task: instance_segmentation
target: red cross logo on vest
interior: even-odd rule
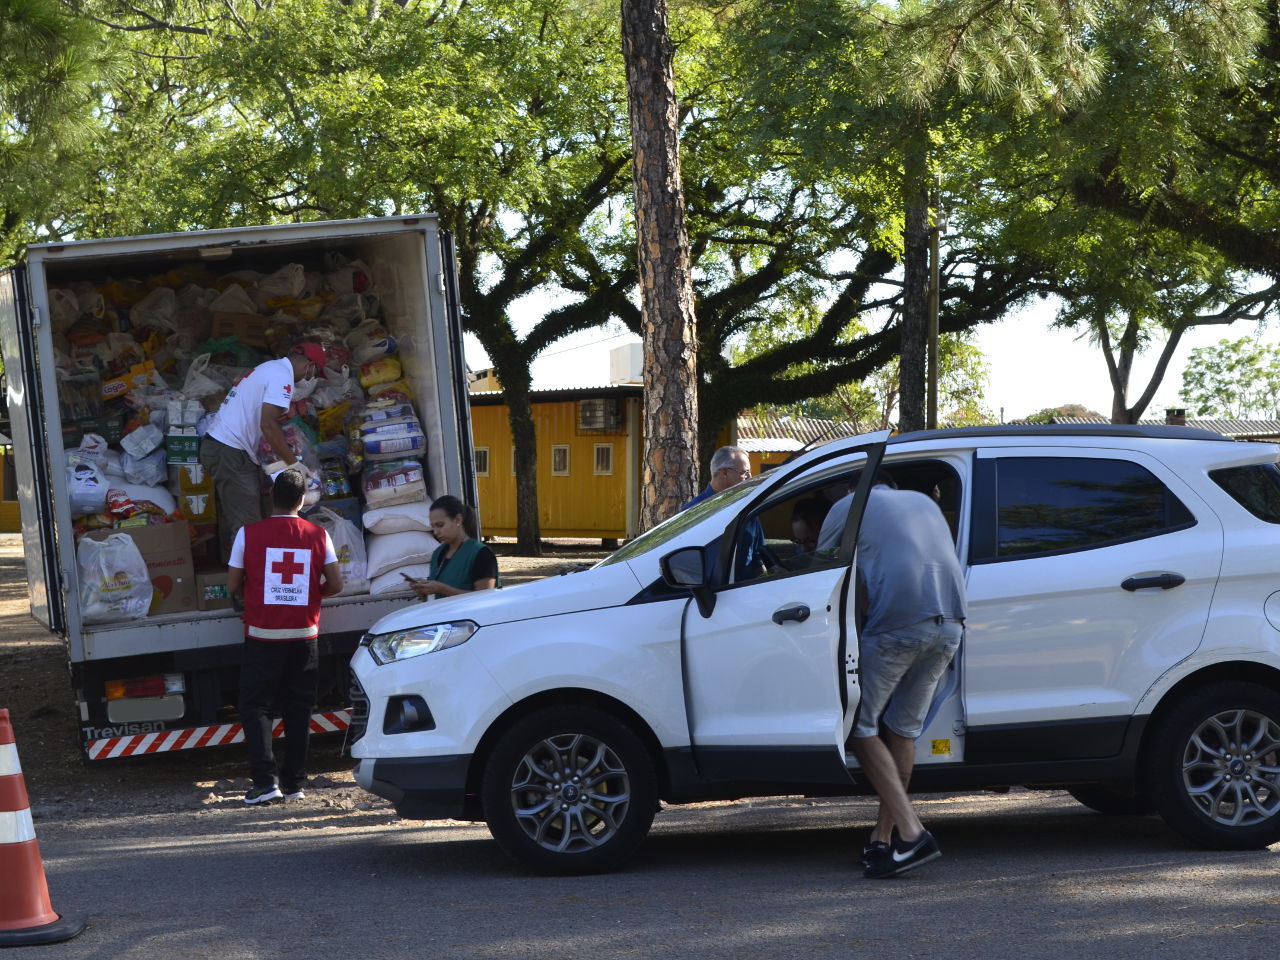
[[[305,572],[308,567],[295,561],[293,553],[289,552],[284,555],[286,559],[282,562],[278,562],[272,565],[273,572],[280,574],[284,584],[293,584],[293,574],[300,574]]]
[[[263,604],[307,605],[309,601],[311,582],[310,572],[312,556],[310,551],[293,548],[266,548]]]

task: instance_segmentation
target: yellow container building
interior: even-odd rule
[[[641,453],[641,388],[637,384],[599,387],[533,391],[532,405],[537,441],[537,482],[541,535],[548,538],[628,539],[637,535]],[[481,530],[485,536],[511,537],[516,535],[516,483],[513,448],[507,410],[502,392],[473,389],[470,399]]]

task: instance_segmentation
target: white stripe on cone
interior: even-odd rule
[[[31,812],[29,808],[14,812],[0,812],[0,844],[9,844],[27,842],[36,838]]]
[[[6,776],[20,774],[21,770],[16,744],[0,744],[0,776]]]

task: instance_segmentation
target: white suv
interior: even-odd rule
[[[1199,845],[1254,849],[1280,840],[1280,477],[1275,445],[1233,442],[1189,427],[985,427],[854,439],[821,446],[667,520],[587,571],[507,589],[415,604],[374,624],[354,658],[354,747],[359,782],[410,818],[484,819],[503,850],[528,867],[550,874],[614,868],[640,846],[661,800],[672,803],[762,795],[860,793],[869,790],[845,744],[859,703],[858,656],[851,587],[857,533],[870,477],[880,465],[903,487],[933,495],[952,527],[967,574],[969,617],[964,645],[934,698],[918,748],[913,790],[963,790],[1017,785],[1064,788],[1086,805],[1105,813],[1158,811],[1171,827]],[[839,550],[817,551],[793,543],[792,517],[841,496],[853,484],[855,497]],[[734,559],[758,522],[767,537],[764,561],[747,569]]]

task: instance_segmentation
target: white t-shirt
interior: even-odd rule
[[[231,388],[219,409],[208,432],[210,436],[224,444],[244,451],[255,461],[259,461],[258,451],[262,439],[261,426],[261,407],[264,402],[287,410],[291,403],[294,385],[293,364],[287,357],[262,363]]]
[[[243,569],[244,565],[244,530],[242,526],[237,532],[233,544],[229,560],[228,566]],[[338,559],[334,545],[328,531],[324,530],[325,540],[325,564],[336,563]]]

